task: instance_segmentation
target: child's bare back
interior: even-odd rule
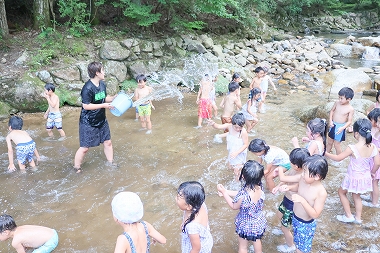
[[[25,248],[38,248],[44,244],[52,238],[55,232],[56,231],[52,229],[47,227],[32,225],[25,225],[21,226],[18,226],[15,230],[13,235],[12,246],[19,252],[23,252],[18,250],[18,249]]]
[[[10,143],[10,141],[13,141],[15,145],[18,145],[20,143],[26,143],[32,141],[32,139],[28,133],[26,131],[22,130],[11,130],[7,136],[6,139],[8,144],[8,139]]]

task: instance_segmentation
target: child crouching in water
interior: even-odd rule
[[[25,171],[27,161],[32,168],[36,168],[36,165],[33,159],[33,155],[35,154],[37,158],[37,161],[39,161],[40,157],[36,148],[36,145],[34,141],[26,131],[21,130],[23,125],[23,121],[20,117],[16,116],[12,116],[9,120],[8,124],[9,128],[9,132],[6,138],[7,145],[8,149],[8,153],[9,163],[8,170],[12,172],[16,170],[13,159],[14,158],[13,154],[12,141],[16,144],[16,153],[19,167],[21,171]]]
[[[221,125],[216,123],[213,121],[209,121],[209,125],[217,129],[228,129],[228,133],[226,133],[227,142],[228,158],[229,168],[234,170],[235,178],[237,181],[239,174],[240,176],[240,171],[246,161],[248,142],[248,135],[247,131],[244,127],[245,119],[242,113],[236,113],[232,118],[232,123],[226,123]]]
[[[36,249],[32,252],[39,253],[50,253],[57,247],[59,239],[56,230],[46,227],[33,225],[29,225],[17,226],[13,218],[10,215],[4,214],[0,216],[0,240],[4,241],[12,237],[12,245],[18,253],[22,253],[26,252],[26,248],[32,248]]]
[[[277,250],[281,252],[292,252],[296,250],[293,240],[293,236],[290,230],[292,225],[293,211],[294,202],[292,200],[292,195],[296,193],[295,191],[287,191],[284,196],[282,201],[278,209],[277,214],[281,221],[281,229],[283,233],[285,238],[286,244],[281,245],[277,246]],[[272,191],[273,194],[276,194],[281,186],[285,184],[293,185],[298,183],[301,179],[303,170],[302,171],[302,167],[306,159],[306,158],[310,156],[308,149],[304,148],[296,148],[291,151],[289,157],[291,165],[291,169],[286,176],[283,171],[284,170],[278,169],[280,182]]]
[[[203,186],[199,182],[193,181],[189,181],[181,184],[177,191],[176,201],[178,208],[184,211],[182,227],[182,241],[181,245],[182,253],[198,252],[201,253],[211,253],[213,245],[213,239],[210,231],[208,219],[208,211],[204,202],[205,200],[205,194]]]
[[[166,244],[166,238],[157,231],[150,223],[141,220],[143,216],[143,205],[138,195],[132,192],[119,192],[113,199],[111,205],[112,207],[113,217],[116,223],[120,225],[124,230],[123,234],[118,236],[114,253],[121,253],[130,252],[134,253],[139,252],[149,252],[151,241],[150,242],[152,236],[154,242],[156,241],[162,244]]]
[[[238,239],[239,243],[239,253],[243,253],[248,252],[248,242],[253,240],[254,252],[257,253],[262,253],[262,247],[261,238],[263,237],[267,223],[263,210],[265,196],[262,188],[262,184],[261,180],[264,175],[264,167],[256,161],[250,160],[244,164],[239,179],[244,185],[239,192],[225,189],[222,184],[218,184],[217,188],[220,196],[223,196],[230,207],[234,210],[240,210],[235,220],[236,230],[235,230],[239,237]]]

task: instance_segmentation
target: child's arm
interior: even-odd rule
[[[44,115],[44,119],[47,119],[50,109],[49,105]]]
[[[38,161],[40,161],[40,156],[37,150],[37,148],[35,148],[34,153],[37,159],[36,165],[37,164],[38,166]]]
[[[254,77],[251,82],[249,87],[250,89],[251,90],[252,90],[255,82],[255,77]]]
[[[16,167],[15,167],[13,159],[14,159],[13,154],[13,150],[11,142],[11,139],[9,135],[6,138],[7,145],[8,151],[9,164],[8,169],[10,171],[15,171],[16,169]]]
[[[155,108],[152,102],[152,100],[148,101],[150,102],[150,105],[153,110],[155,110]]]
[[[272,78],[269,76],[268,77],[268,81],[272,86],[274,90],[275,92],[277,89],[273,82]]]
[[[201,83],[198,91],[196,103],[199,104],[199,99],[201,95],[202,91],[202,86]]]
[[[271,163],[267,163],[266,168],[264,170],[264,175],[265,175],[271,172],[272,170],[273,164]]]
[[[257,118],[257,114],[252,111],[251,112],[252,100],[253,99],[249,99],[247,103],[247,112],[255,118]]]
[[[223,108],[224,108],[225,98],[225,96],[224,96],[220,104],[220,107]]]
[[[165,244],[166,242],[166,238],[160,233],[149,223],[145,221],[146,224],[149,232],[149,234],[153,239],[154,242],[157,242],[161,244]]]
[[[298,190],[299,184],[294,184],[290,185],[284,184],[282,185],[277,189],[281,192],[285,192],[290,191],[297,192]]]
[[[278,176],[281,182],[290,183],[295,183],[300,181],[301,179],[301,174],[291,175],[293,176],[288,175],[284,175],[286,174],[284,173],[282,167],[277,167],[276,169],[278,172]]]
[[[233,191],[228,191],[222,184],[218,184],[217,187],[218,191],[225,199],[227,203],[231,208],[235,210],[239,209],[242,201],[242,199],[240,199],[237,203],[233,203],[233,200],[230,194],[231,193],[233,193],[236,197],[237,191],[236,193]]]
[[[351,155],[352,155],[353,152],[352,152],[351,148],[347,147],[343,152],[338,155],[332,154],[328,152],[324,152],[326,153],[324,155],[329,158],[335,161],[341,161],[347,157]]]
[[[297,137],[293,137],[291,140],[294,147],[295,148],[300,148],[299,142]]]
[[[324,206],[325,201],[327,197],[327,193],[324,189],[324,191],[319,191],[317,196],[312,207],[307,200],[298,194],[293,194],[292,196],[292,200],[295,204],[296,202],[301,203],[305,211],[310,217],[314,219],[318,218],[322,211]]]
[[[220,129],[223,130],[227,128],[231,125],[231,123],[219,124],[215,123],[213,120],[209,120],[208,122],[208,126],[209,125],[216,129]]]
[[[13,244],[12,242],[12,246],[16,249],[17,253],[26,253],[24,246],[20,243],[16,244],[18,245],[13,245]]]
[[[239,155],[241,153],[245,151],[243,150],[246,150],[249,144],[248,139],[248,134],[245,129],[243,132],[242,130],[242,135],[241,135],[243,142],[243,143],[242,147],[238,150],[234,152],[233,151],[230,155],[230,158],[233,159]]]
[[[189,234],[189,238],[191,243],[192,248],[190,252],[191,253],[199,253],[201,249],[201,245],[200,236],[199,234]]]
[[[334,126],[333,119],[333,115],[335,111],[337,104],[337,102],[335,102],[331,110],[330,109],[329,118],[329,126],[330,128]]]
[[[366,112],[367,116],[369,113],[370,112],[375,108],[375,103],[374,103],[370,106],[369,107]]]

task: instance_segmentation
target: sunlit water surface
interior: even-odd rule
[[[198,130],[193,128],[197,123],[196,94],[185,94],[182,105],[174,98],[155,102],[156,110],[152,112],[153,134],[149,135],[139,131],[140,123],[134,121],[135,115],[134,107],[118,118],[109,113],[107,115],[110,125],[115,158],[119,168],[106,167],[102,146],[90,149],[83,165],[83,173],[77,174],[72,170],[73,159],[79,144],[78,131],[79,108],[63,108],[63,127],[69,138],[61,142],[46,140],[47,134],[44,128],[43,114],[24,114],[24,129],[28,131],[36,142],[42,158],[37,172],[28,171],[24,174],[7,172],[8,159],[5,138],[7,131],[7,120],[0,123],[0,183],[1,187],[0,202],[0,212],[12,215],[19,225],[28,224],[42,225],[54,228],[58,231],[60,239],[59,245],[54,252],[113,252],[117,236],[122,233],[122,229],[113,220],[110,204],[114,195],[121,191],[134,191],[142,198],[145,211],[143,219],[152,223],[167,239],[167,245],[154,245],[150,252],[180,252],[180,230],[182,213],[175,204],[176,189],[180,183],[189,180],[199,180],[204,186],[207,194],[206,203],[209,209],[210,226],[214,240],[213,252],[238,252],[237,236],[234,231],[234,218],[238,212],[230,209],[223,199],[217,195],[216,184],[221,183],[230,188],[236,188],[237,184],[233,182],[233,173],[227,169],[225,162],[227,153],[226,144],[213,144],[213,136],[219,131],[205,126]],[[363,207],[363,225],[344,224],[336,220],[335,215],[344,213],[337,192],[345,173],[347,161],[340,168],[331,166],[324,184],[329,193],[324,210],[319,218],[315,237],[313,243],[313,252],[367,252],[368,247],[372,247],[380,241],[380,233],[378,226],[380,219],[379,210]],[[256,128],[257,137],[266,140],[268,144],[281,147],[289,153],[293,149],[290,141],[293,136],[301,137],[305,135],[305,124],[294,118],[292,112],[302,106],[328,102],[324,96],[303,92],[288,96],[277,94],[276,98],[270,93],[266,114],[260,114],[260,121]],[[285,242],[283,236],[273,235],[272,230],[280,225],[275,214],[283,196],[266,193],[265,211],[268,222],[268,228],[262,240],[264,253],[277,252],[276,246]],[[0,252],[14,252],[9,241],[0,243]],[[348,133],[348,139],[344,146],[354,141],[352,135]],[[244,88],[242,97],[246,97],[248,90]],[[248,154],[249,159],[255,159],[254,154]]]

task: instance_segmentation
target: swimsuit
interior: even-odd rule
[[[33,253],[49,253],[51,252],[57,247],[59,239],[56,230],[54,230],[54,233],[52,237],[48,241],[38,248],[33,251]]]
[[[339,128],[345,125],[347,123],[337,123],[333,122],[334,124],[334,126],[330,128],[328,135],[330,138],[335,140],[336,141],[340,142],[345,141],[345,130],[338,134],[336,133],[338,129]]]
[[[308,149],[311,144],[315,142],[317,145],[318,151],[319,153],[317,154],[322,155],[324,154],[323,146],[322,148],[322,143],[318,141],[313,140],[311,141],[307,144],[305,148]]]
[[[240,153],[234,158],[233,159],[229,158],[230,154],[239,150],[244,144],[243,140],[239,133],[239,136],[235,136],[233,135],[229,132],[227,135],[226,139],[227,141],[228,159],[230,165],[233,166],[240,165],[244,165],[246,161],[247,153],[247,148],[242,152]]]
[[[58,129],[62,129],[62,114],[59,112],[49,112],[46,125],[46,129],[53,129],[54,127],[54,126]]]
[[[25,164],[27,162],[31,162],[33,159],[34,152],[36,148],[36,145],[34,141],[32,140],[26,143],[20,143],[16,145],[16,151],[17,159],[21,164]]]
[[[265,75],[260,84],[260,86],[262,93],[266,93],[268,90],[269,76]]]
[[[143,116],[150,116],[151,114],[151,107],[150,103],[146,103],[148,104],[142,104],[138,106],[138,112],[140,117]]]
[[[280,205],[278,209],[283,215],[281,220],[281,224],[285,227],[290,228],[290,227],[292,224],[293,210],[294,202],[289,199],[285,196],[284,196],[283,200]]]
[[[210,119],[212,114],[211,115],[212,109],[211,100],[209,99],[202,99],[202,97],[199,101],[198,110],[198,117],[201,117],[203,119]]]
[[[298,249],[304,253],[310,252],[311,251],[312,243],[316,228],[316,221],[313,219],[309,221],[305,221],[294,214],[293,219],[294,241],[295,244],[297,249]]]
[[[248,112],[248,102],[250,101],[247,101],[247,103],[243,105],[241,113],[242,112],[243,114],[245,119],[248,120],[255,120],[255,117]],[[251,104],[250,111],[255,114],[257,111],[257,103],[256,101],[252,101]]]
[[[126,238],[128,241],[130,245],[131,251],[131,253],[137,253],[135,246],[132,239],[129,235],[128,233],[124,232],[123,233],[123,234]],[[150,238],[148,230],[146,225],[144,221],[140,221],[140,222],[144,227],[147,238],[147,251],[145,252],[149,253],[150,247]]]
[[[213,245],[213,239],[211,234],[210,231],[209,225],[207,225],[207,228],[202,225],[201,224],[194,221],[191,221],[191,222],[187,224],[185,228],[185,232],[181,233],[182,237],[181,242],[181,252],[184,253],[189,253],[192,249],[192,247],[189,235],[195,234],[199,234],[201,248],[199,252],[200,253],[211,253]],[[206,212],[208,212],[205,204],[201,205],[206,208]]]

